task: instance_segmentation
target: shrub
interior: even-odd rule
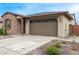
[[[58,48],[62,47],[61,46],[61,42],[56,42],[53,46],[57,47]]]
[[[62,44],[66,44],[66,42],[64,41],[62,41]]]
[[[72,50],[76,50],[77,48],[76,44],[77,44],[75,40],[73,40],[72,43],[71,48]]]
[[[71,49],[72,50],[76,51],[77,47],[77,46],[72,44]]]
[[[0,29],[0,35],[4,34],[3,33],[3,29]]]
[[[59,49],[57,47],[53,46],[54,47],[49,47],[47,50],[47,54],[50,55],[59,55]]]
[[[75,34],[72,35],[75,39],[76,35]]]
[[[6,35],[7,33],[6,31],[5,33],[2,27],[0,30],[0,35]]]
[[[72,43],[72,44],[76,44],[76,42],[73,38]]]

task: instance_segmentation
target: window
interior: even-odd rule
[[[8,19],[6,21],[6,29],[9,30],[11,29],[11,21],[12,20]]]

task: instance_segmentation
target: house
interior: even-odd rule
[[[0,18],[0,29],[1,29],[3,25],[3,21],[1,17]]]
[[[40,35],[51,36],[55,36],[64,37],[68,36],[70,32],[69,27],[70,24],[75,24],[75,21],[71,14],[67,11],[56,11],[52,12],[46,12],[29,15],[26,15],[26,16],[13,13],[9,12],[4,13],[2,16],[4,20],[3,21],[5,32],[6,30],[8,34],[19,34],[34,35]]]

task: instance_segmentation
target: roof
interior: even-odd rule
[[[71,13],[70,15],[68,11],[54,11],[52,12],[43,12],[30,15],[27,15],[27,17],[31,17],[38,16],[47,15],[51,14],[52,15],[59,14],[63,14],[67,15],[70,19],[73,19],[73,16],[72,18]]]
[[[11,14],[15,16],[19,16],[24,17],[26,16],[22,15],[10,12],[8,12],[4,13],[1,17],[2,17],[7,14]]]
[[[56,14],[61,13],[65,13],[65,11],[60,12],[62,11],[54,11],[52,12],[43,12],[30,15],[26,15],[29,17],[42,15],[49,14]]]
[[[52,15],[59,14],[63,14],[67,16],[72,20],[73,18],[69,12],[67,11],[54,11],[52,12],[43,12],[30,15],[26,15],[26,16],[14,13],[10,12],[7,12],[2,15],[2,17],[7,14],[10,13],[8,14],[13,14],[15,16],[19,16],[24,17],[28,18],[26,17],[31,17],[38,16],[47,15],[51,14]]]

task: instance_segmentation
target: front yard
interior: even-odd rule
[[[73,42],[69,42],[70,41],[54,40],[42,46],[41,46],[38,48],[32,51],[29,52],[28,54],[37,54],[37,55],[79,55],[79,43],[77,43],[73,41]],[[48,54],[48,52],[52,52],[53,51],[54,54],[52,54],[50,53],[50,54]],[[57,49],[54,48],[54,47],[56,47]],[[51,48],[51,51],[49,50]],[[53,50],[52,48],[54,48]],[[56,52],[57,54],[55,54]],[[53,46],[55,46],[53,47]],[[60,43],[60,44],[59,44]],[[59,44],[59,45],[58,44]]]
[[[79,39],[78,41],[79,37],[73,38],[74,37],[70,38],[66,38],[68,39],[64,38],[62,39],[55,37],[40,36],[30,35],[26,36],[12,35],[13,36],[2,38],[0,40],[0,54],[3,55],[9,55],[7,54],[12,55],[18,54],[16,55],[79,55]],[[72,40],[72,38],[74,39],[76,40]]]

